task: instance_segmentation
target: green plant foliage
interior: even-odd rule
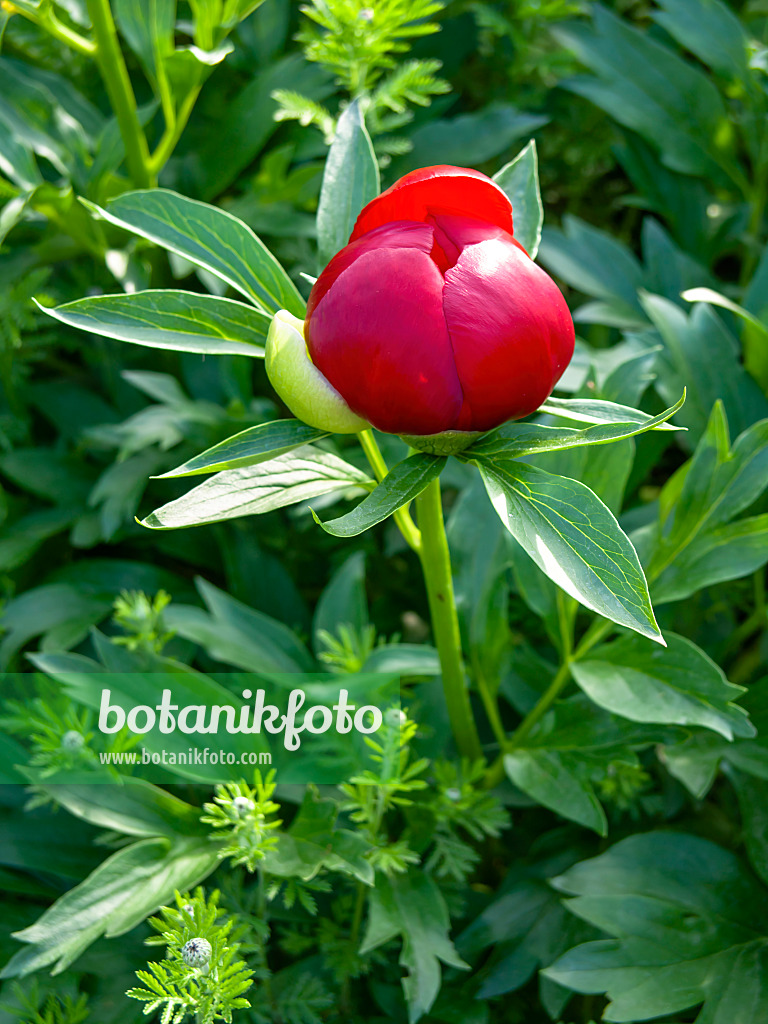
[[[764,3],[691,0],[609,3],[290,0],[11,0],[0,9],[0,1014],[1,1024],[136,1024],[140,1021],[251,1024],[620,1024],[761,1024],[767,1016],[768,554],[768,14]],[[574,361],[534,416],[500,426],[451,455],[409,451],[407,437],[328,434],[291,417],[268,384],[261,358],[271,316],[282,308],[301,318],[314,277],[346,242],[362,207],[402,174],[442,162],[476,167],[511,198],[516,238],[562,287],[578,328]],[[158,674],[181,704],[230,704],[253,672],[282,695],[302,686],[317,701],[342,688],[385,712],[380,730],[341,750],[343,782],[288,784],[281,770],[224,784],[213,765],[103,765],[101,756],[188,752],[191,736],[100,732],[98,719],[105,678],[120,701],[156,705]],[[226,734],[210,739],[225,755],[270,754],[266,736]],[[400,705],[383,688],[391,674],[400,676]]]

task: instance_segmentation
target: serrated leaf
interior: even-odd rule
[[[225,440],[179,466],[160,475],[159,479],[193,476],[256,465],[328,436],[326,432],[310,426],[298,420],[287,419],[268,422],[249,428]]]
[[[493,179],[503,190],[511,201],[513,209],[514,235],[532,259],[535,260],[540,242],[543,222],[543,207],[540,194],[537,153],[535,140],[531,140],[516,157],[495,174]]]
[[[214,355],[232,354],[263,358],[265,341],[270,321],[266,315],[242,303],[224,298],[173,290],[149,290],[130,294],[119,294],[85,298],[53,308],[39,307],[44,312],[65,324],[102,336],[155,348]]]
[[[283,308],[302,318],[305,313],[305,305],[296,287],[272,254],[248,226],[225,211],[164,189],[129,192],[110,201],[105,209],[86,203],[91,210],[111,223],[149,240],[209,271],[253,301],[261,309],[270,315]]]
[[[339,518],[324,523],[313,511],[315,522],[331,535],[341,537],[356,536],[386,519],[398,509],[415,499],[434,478],[438,477],[448,460],[444,457],[437,457],[422,453],[417,453],[395,465],[376,487],[354,510]]]
[[[649,430],[655,429],[666,423],[683,405],[686,397],[684,392],[676,404],[655,417],[644,421],[603,423],[580,430],[572,428],[558,428],[535,423],[508,423],[480,439],[462,453],[462,457],[473,458],[477,455],[515,459],[544,452],[563,450],[585,445],[604,444],[635,436]]]
[[[608,508],[589,488],[577,481],[547,473],[524,463],[483,458],[477,460],[492,504],[510,532],[544,573],[567,593],[591,610],[663,644],[653,613],[645,577],[634,548]]]
[[[307,446],[258,465],[218,473],[183,496],[161,507],[147,517],[141,524],[152,529],[171,529],[205,524],[248,515],[261,514],[338,490],[372,486],[372,481],[362,472],[338,457]]]
[[[571,669],[574,678],[583,691],[598,705],[613,713],[637,722],[700,726],[718,732],[727,739],[737,736],[752,736],[754,732],[743,709],[732,703],[745,690],[728,682],[720,667],[691,641],[673,633],[667,633],[667,648],[652,646],[639,637],[628,636],[600,649],[588,660],[574,662]]]
[[[338,122],[335,136],[326,160],[317,215],[317,227],[320,264],[324,265],[347,244],[358,215],[364,206],[379,194],[380,187],[378,166],[358,101],[354,99],[344,111]]]

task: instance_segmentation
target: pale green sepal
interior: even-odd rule
[[[427,435],[418,435],[404,434],[399,436],[412,448],[425,453],[437,456],[447,456],[457,454],[466,448],[482,436],[483,432],[471,431],[448,430],[439,433]]]
[[[280,310],[274,316],[267,335],[265,362],[267,374],[276,392],[296,417],[312,427],[333,433],[356,433],[370,427],[369,423],[355,414],[340,394],[313,364],[308,353],[303,331],[303,321],[285,310]]]

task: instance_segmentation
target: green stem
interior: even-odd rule
[[[50,11],[46,14],[34,14],[30,11],[26,11],[15,7],[12,2],[2,6],[10,13],[18,14],[44,29],[50,35],[71,48],[85,56],[92,57],[96,56],[96,45],[90,40],[84,37],[58,20],[56,16]]]
[[[508,753],[518,748],[554,703],[569,679],[571,666],[571,659],[564,661],[561,665],[549,686],[537,703],[525,717],[512,735],[506,746],[506,752]]]
[[[118,39],[114,21],[108,0],[86,0],[95,38],[97,62],[117,121],[125,148],[127,165],[134,184],[141,188],[151,187],[153,182],[149,167],[149,153],[146,139],[137,114],[135,97]]]
[[[459,752],[462,756],[477,759],[482,758],[482,749],[477,732],[466,684],[457,611],[454,594],[449,551],[443,516],[439,478],[435,478],[415,501],[421,535],[420,557],[427,590],[433,630],[440,661],[443,686],[450,723]]]
[[[168,116],[164,132],[155,150],[149,158],[149,165],[151,173],[156,177],[172,154],[185,128],[196,102],[201,87],[196,87],[186,96],[177,114]]]
[[[370,465],[378,482],[382,481],[388,472],[388,468],[376,441],[372,431],[368,429],[358,433],[358,438]],[[420,532],[413,521],[406,506],[397,510],[392,516],[406,542],[417,554],[421,554],[422,538]]]
[[[571,652],[572,643],[566,608],[563,603],[560,618],[563,648],[563,661],[549,686],[536,704],[524,718],[512,735],[502,746],[502,753],[487,771],[483,784],[487,788],[492,788],[500,783],[504,776],[503,758],[505,754],[517,749],[554,703],[569,680],[572,663],[582,658],[595,646],[610,633],[614,627],[613,623],[605,619],[596,619],[583,636],[575,650]]]

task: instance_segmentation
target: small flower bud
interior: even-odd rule
[[[242,796],[237,796],[232,802],[233,807],[240,817],[244,817],[245,816],[254,810],[254,802],[249,798]]]
[[[82,748],[84,744],[84,738],[81,733],[75,730],[68,730],[63,736],[61,742],[61,746],[63,750],[74,752]]]
[[[204,968],[210,961],[212,950],[211,944],[205,938],[192,938],[186,943],[182,949],[182,957],[187,966],[197,969]]]
[[[360,10],[358,17],[361,20],[369,23],[373,21],[374,17],[374,10],[369,7]]]
[[[194,908],[192,904],[188,903],[183,905],[182,909],[185,913],[191,917],[195,916],[194,915]]]
[[[400,727],[407,721],[407,717],[403,711],[397,708],[391,708],[386,712],[385,719],[388,725],[395,727]]]
[[[461,791],[457,788],[453,787],[445,790],[445,795],[450,801],[457,802],[461,797]]]

